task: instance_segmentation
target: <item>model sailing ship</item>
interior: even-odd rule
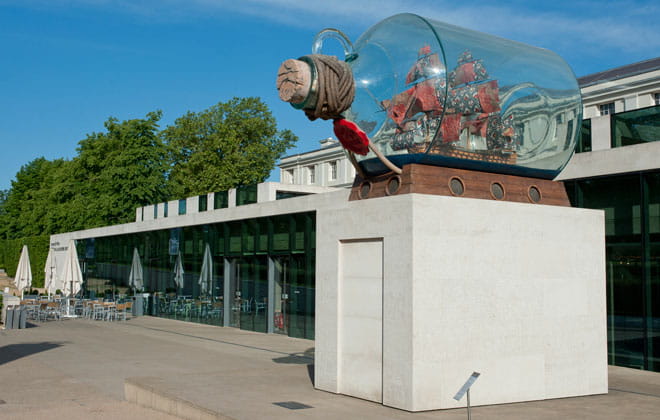
[[[406,76],[408,89],[381,104],[396,127],[390,144],[393,150],[406,150],[410,153],[422,153],[439,154],[444,156],[506,164],[515,164],[517,157],[517,141],[513,123],[513,115],[502,117],[501,112],[498,81],[490,79],[482,60],[475,60],[467,49],[458,57],[458,66],[445,77],[444,67],[437,54],[432,52],[428,45],[420,49],[418,58]]]

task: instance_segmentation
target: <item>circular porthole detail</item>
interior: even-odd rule
[[[395,195],[398,191],[400,187],[401,183],[401,180],[399,176],[392,176],[388,181],[386,187],[386,194],[389,195]]]
[[[540,190],[535,186],[533,185],[529,187],[528,192],[528,197],[531,202],[535,203],[539,203],[541,200],[542,196]]]
[[[360,185],[359,192],[359,197],[360,199],[364,199],[368,198],[369,195],[371,190],[372,185],[369,181],[365,181]]]
[[[452,177],[449,182],[449,188],[452,195],[457,196],[461,196],[463,195],[465,191],[465,187],[463,182],[460,178],[456,177]]]
[[[505,196],[505,190],[501,183],[497,182],[493,182],[491,185],[490,190],[492,197],[497,200],[502,200]]]

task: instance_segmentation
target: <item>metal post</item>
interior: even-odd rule
[[[471,416],[470,393],[470,388],[481,374],[477,372],[473,372],[472,374],[461,388],[453,398],[459,402],[463,395],[467,394],[467,408],[468,420],[471,420]]]
[[[470,397],[470,391],[468,387],[467,394],[467,410],[468,420],[471,420],[471,416]]]

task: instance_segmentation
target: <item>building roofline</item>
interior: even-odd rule
[[[660,57],[654,58],[622,66],[599,72],[587,75],[577,78],[580,89],[608,81],[612,81],[645,73],[660,69]]]
[[[313,153],[317,153],[321,151],[327,150],[340,147],[342,145],[338,142],[329,145],[308,151],[300,153],[285,156],[280,159],[280,162],[284,160],[286,160],[311,154]]]

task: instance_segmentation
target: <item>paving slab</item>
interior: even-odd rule
[[[164,418],[253,420],[258,419],[438,419],[449,420],[466,418],[466,409],[410,413],[355,398],[320,391],[313,388],[314,341],[151,317],[139,317],[123,322],[108,322],[79,319],[38,323],[32,329],[0,331],[0,419],[64,418],[50,415],[54,411],[65,414],[67,418]],[[610,393],[601,395],[472,408],[472,419],[658,419],[660,411],[660,374],[610,366]],[[479,392],[477,383],[472,392]]]

